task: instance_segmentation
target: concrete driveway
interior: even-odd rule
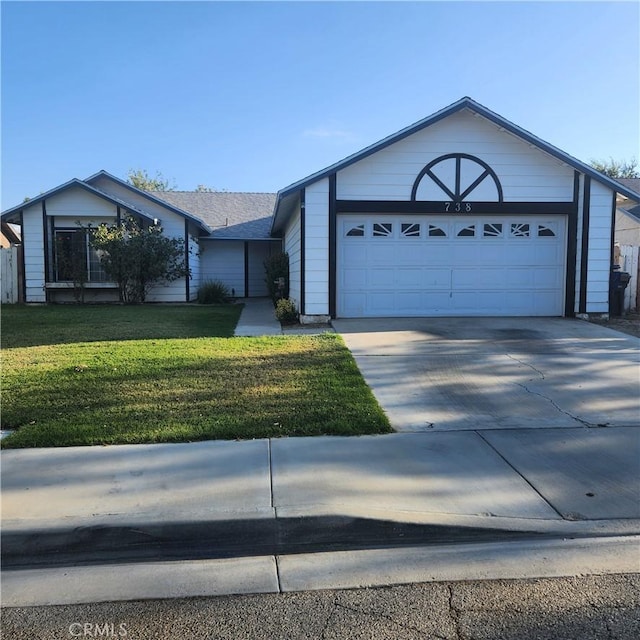
[[[392,318],[388,319],[345,319],[333,321],[335,329],[342,334],[366,380],[398,431],[412,432],[419,431],[571,427],[584,426],[640,426],[640,339],[580,320],[555,318]]]

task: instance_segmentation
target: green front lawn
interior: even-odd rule
[[[388,421],[361,376],[353,359],[339,335],[230,338],[240,310],[233,306],[148,306],[129,307],[113,306],[3,307],[2,330],[3,361],[2,428],[18,430],[2,442],[3,447],[61,446],[153,442],[179,442],[201,440],[330,434],[347,435],[391,432]]]

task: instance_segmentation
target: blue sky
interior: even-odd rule
[[[640,5],[636,2],[12,2],[2,4],[2,210],[75,177],[85,178],[102,168],[124,178],[131,167],[160,172],[184,191],[201,184],[231,191],[276,191],[434,112],[466,95],[581,160],[640,157]]]

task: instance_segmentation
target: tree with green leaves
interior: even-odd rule
[[[592,159],[590,162],[591,166],[602,173],[614,179],[621,178],[625,179],[630,178],[640,178],[640,171],[637,160],[633,158],[629,161],[617,161],[611,158],[607,161]]]
[[[107,225],[102,223],[91,236],[91,245],[101,253],[101,262],[108,277],[118,284],[121,302],[132,304],[144,302],[150,290],[153,286],[163,282],[171,282],[191,275],[185,260],[185,241],[180,238],[171,238],[163,235],[161,225],[142,226],[132,217],[119,224]]]
[[[150,176],[146,170],[142,169],[130,169],[127,175],[127,181],[135,187],[144,191],[172,191],[176,190],[176,185],[169,182],[160,172],[156,172],[155,176]]]

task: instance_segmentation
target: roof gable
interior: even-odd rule
[[[2,219],[8,219],[25,209],[41,202],[71,188],[77,187],[106,200],[118,206],[121,206],[148,218],[148,214],[137,207],[99,189],[76,178],[43,193],[3,212],[2,213]]]
[[[444,119],[465,109],[486,119],[506,131],[564,163],[602,183],[614,191],[633,199],[637,199],[638,194],[624,184],[609,177],[566,153],[492,111],[468,97],[464,97],[451,105],[345,158],[280,190],[274,211],[274,229],[277,225],[280,204],[283,199],[320,180],[343,169]]]
[[[116,177],[104,170],[102,170],[83,181],[89,185],[103,178],[115,183],[119,186],[123,187],[131,192],[167,209],[178,215],[187,219],[194,223],[204,231],[210,233],[211,229],[198,217],[191,214],[191,213],[172,204],[166,200],[158,198],[156,194],[161,192],[147,192],[132,185],[127,182]]]

